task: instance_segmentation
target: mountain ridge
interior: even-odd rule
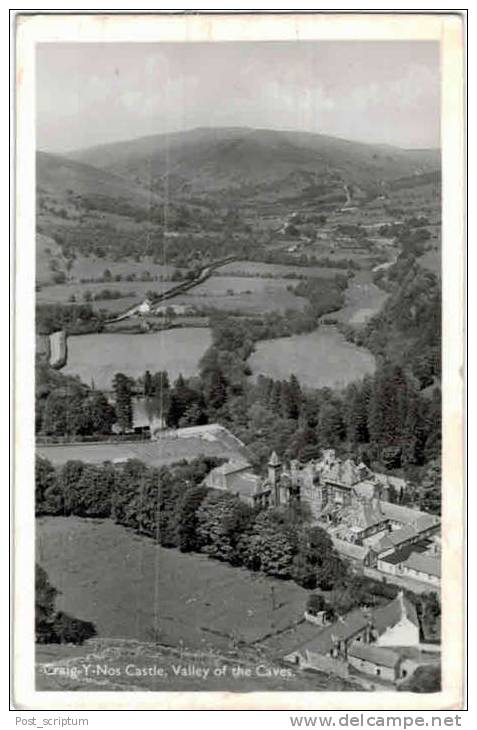
[[[350,183],[371,188],[379,187],[384,181],[428,172],[440,168],[440,150],[408,150],[381,144],[376,145],[306,132],[296,132],[255,128],[230,127],[218,128],[199,127],[185,132],[166,133],[106,144],[69,152],[66,159],[88,164],[134,181],[137,185],[161,192],[165,178],[175,192],[185,195],[243,188],[265,187],[286,179],[290,174],[302,171],[315,177],[315,182]]]

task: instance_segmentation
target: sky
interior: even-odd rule
[[[37,149],[59,153],[105,143],[194,128],[238,126],[314,132],[365,142],[389,144],[407,148],[439,147],[440,134],[439,45],[433,42],[298,41],[294,42],[153,44],[145,43],[50,43],[37,45],[37,122]]]

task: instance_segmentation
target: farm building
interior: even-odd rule
[[[362,644],[357,642],[350,647],[348,654],[348,663],[354,668],[361,672],[381,678],[393,682],[406,676],[401,673],[401,658],[398,652],[391,649],[385,649],[371,645]]]
[[[403,566],[403,571],[404,575],[408,575],[417,579],[426,581],[435,585],[440,585],[441,571],[441,564],[440,557],[428,554],[423,554],[413,553],[405,562]]]
[[[401,671],[401,648],[418,647],[420,638],[419,623],[415,607],[404,596],[401,591],[395,599],[386,605],[374,610],[358,608],[319,630],[315,636],[286,655],[283,660],[305,668],[334,672],[346,676],[349,667],[386,680],[394,681],[406,676]]]

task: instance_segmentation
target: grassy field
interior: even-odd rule
[[[343,274],[345,270],[341,268],[335,268],[315,266],[298,266],[275,264],[251,261],[234,261],[222,267],[213,274],[216,276],[242,274],[258,275],[278,277],[293,274],[300,276],[311,276],[323,278],[331,278],[338,274]]]
[[[238,641],[252,643],[260,640],[271,632],[287,628],[302,618],[308,592],[289,581],[279,581],[211,560],[205,556],[186,554],[158,547],[153,540],[137,535],[107,520],[85,520],[78,518],[44,517],[37,521],[37,560],[48,572],[52,584],[61,592],[57,608],[94,623],[100,637],[152,640],[154,632],[165,642],[177,645],[182,642],[185,648],[229,647]]]
[[[138,281],[128,282],[123,281],[119,282],[72,283],[48,286],[41,289],[37,294],[37,303],[68,303],[74,295],[76,303],[84,303],[86,293],[90,292],[93,298],[93,304],[95,308],[103,308],[112,312],[122,311],[136,302],[144,298],[147,292],[152,291],[160,293],[175,285],[169,281],[150,281],[146,282]],[[98,295],[105,289],[127,295],[129,296],[116,299],[101,299]]]
[[[219,277],[212,277],[186,294],[174,298],[173,303],[199,307],[212,307],[223,310],[239,310],[245,314],[279,311],[283,312],[288,309],[302,310],[306,304],[306,300],[296,296],[286,288],[296,285],[298,281],[291,279],[277,279],[250,277],[217,276]]]
[[[176,267],[169,265],[163,265],[154,263],[151,258],[145,257],[139,262],[131,259],[122,261],[115,261],[109,258],[103,258],[78,256],[74,262],[71,271],[71,276],[79,280],[85,278],[95,278],[102,275],[105,270],[109,269],[113,277],[120,275],[124,277],[130,274],[135,274],[139,279],[143,274],[147,273],[154,277],[170,278]]]
[[[211,560],[202,555],[186,554],[158,547],[151,539],[138,536],[108,520],[87,520],[76,518],[45,517],[37,520],[37,560],[46,570],[51,581],[61,592],[56,607],[95,624],[99,638],[84,647],[39,646],[37,652],[39,687],[43,689],[184,690],[216,690],[249,691],[262,689],[319,690],[357,689],[355,685],[323,674],[297,673],[292,669],[266,677],[267,669],[278,668],[286,646],[295,645],[316,634],[316,628],[302,621],[307,592],[291,582],[279,581]],[[46,676],[44,664],[76,666],[80,669],[89,662],[112,668],[109,678],[61,677]],[[126,664],[140,667],[163,667],[163,674],[144,678],[125,676]],[[209,676],[181,676],[174,673],[173,665],[209,669]],[[226,664],[228,669],[221,679],[213,678],[213,668]],[[250,675],[233,676],[232,667],[249,667]]]
[[[82,380],[89,384],[94,380],[95,386],[101,389],[109,389],[114,374],[120,372],[133,377],[142,376],[147,368],[152,372],[167,370],[172,381],[181,373],[186,377],[196,374],[199,360],[211,343],[210,331],[206,328],[181,328],[150,334],[117,334],[113,333],[72,336],[68,338],[68,362],[62,372],[69,375],[79,375]]]
[[[91,463],[101,463],[105,461],[124,461],[128,459],[138,459],[151,466],[157,466],[173,463],[185,459],[191,460],[201,455],[229,459],[242,460],[247,458],[246,450],[236,438],[224,428],[209,426],[206,431],[183,429],[170,433],[163,432],[159,441],[85,443],[38,446],[37,451],[39,455],[49,460],[56,465],[60,465],[69,460],[79,459]]]
[[[338,318],[342,322],[356,325],[365,323],[369,319],[380,311],[388,295],[373,283],[370,272],[358,272],[350,282],[345,294],[346,300],[345,306],[340,311],[329,316]]]
[[[323,326],[311,333],[257,343],[255,351],[249,361],[254,375],[263,374],[276,379],[287,379],[293,372],[303,385],[311,388],[334,387],[341,387],[375,370],[375,360],[371,353],[346,341],[341,334],[332,326]]]

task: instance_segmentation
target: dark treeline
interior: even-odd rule
[[[416,257],[422,250],[407,239],[407,243],[397,261],[387,272],[379,272],[378,282],[380,286],[388,290],[390,294],[380,313],[371,319],[364,328],[342,327],[347,338],[370,349],[380,361],[388,360],[400,364],[415,377],[421,389],[439,380],[441,371],[441,287],[438,277],[420,266]]]
[[[94,434],[110,434],[112,427],[116,420],[116,413],[114,408],[103,393],[89,388],[77,378],[66,376],[59,372],[54,370],[44,363],[37,363],[36,368],[35,391],[35,403],[36,433],[46,436],[88,436]]]
[[[218,460],[201,458],[189,463],[180,463],[169,467],[151,468],[136,460],[131,460],[120,466],[109,463],[94,465],[72,460],[57,469],[40,457],[36,463],[36,510],[38,515],[73,515],[92,518],[112,518],[115,522],[154,539],[164,547],[177,548],[184,552],[200,551],[216,559],[285,579],[293,579],[304,587],[329,589],[344,576],[345,569],[334,549],[330,538],[323,529],[308,526],[308,512],[298,505],[260,512],[249,507],[233,494],[207,489],[202,483],[209,470],[218,464]]]
[[[46,571],[40,566],[36,564],[35,575],[35,634],[36,642],[41,644],[52,643],[66,643],[81,644],[86,640],[96,635],[96,630],[93,623],[74,618],[64,612],[55,610],[55,603],[58,592],[50,583]]]
[[[47,335],[59,330],[64,330],[69,334],[82,334],[95,332],[99,332],[103,329],[104,323],[104,317],[88,303],[78,304],[80,303],[59,304],[36,304],[36,330],[38,334]]]

